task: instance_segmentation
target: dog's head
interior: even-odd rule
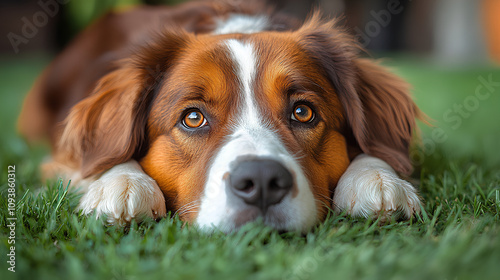
[[[259,217],[267,224],[277,229],[305,231],[324,218],[331,203],[332,192],[353,156],[362,152],[381,158],[399,172],[409,173],[411,169],[408,150],[418,110],[409,95],[407,84],[374,62],[358,57],[359,49],[353,38],[332,22],[324,22],[316,15],[294,32],[261,32],[252,34],[196,35],[183,32],[166,33],[128,59],[121,62],[119,68],[102,78],[94,94],[76,105],[68,118],[61,145],[81,161],[83,176],[95,175],[132,158],[139,160],[142,167],[159,185],[165,196],[168,209],[176,211],[185,219],[204,227],[216,227],[227,232]]]

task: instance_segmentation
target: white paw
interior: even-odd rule
[[[395,215],[402,215],[408,219],[416,213],[420,211],[420,199],[415,188],[408,182],[399,178],[393,169],[385,162],[377,158],[365,155],[360,155],[352,162],[346,171],[342,176],[335,190],[333,199],[334,207],[337,211],[345,211],[352,216],[375,217],[381,217],[382,221],[388,220]]]
[[[139,220],[145,216],[156,218],[166,215],[166,210],[165,199],[155,180],[147,175],[136,161],[130,161],[125,163],[115,166],[106,172],[89,186],[81,200],[78,208],[81,209],[83,214],[90,214],[95,212],[98,217],[105,215],[108,223],[123,225],[128,223],[134,218]]]

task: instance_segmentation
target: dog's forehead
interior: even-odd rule
[[[190,51],[184,51],[181,56],[166,74],[166,79],[163,84],[156,107],[163,108],[159,113],[162,119],[171,118],[163,123],[174,123],[182,111],[190,107],[196,107],[201,103],[212,108],[212,112],[221,114],[232,115],[239,113],[244,106],[251,105],[256,113],[269,112],[274,112],[282,109],[286,104],[290,88],[321,94],[328,85],[315,63],[311,58],[299,45],[290,34],[282,34],[275,32],[264,32],[255,34],[243,34],[200,36],[185,47]],[[167,117],[164,112],[165,108],[169,108]],[[154,108],[151,114],[156,114]]]
[[[243,83],[245,77],[241,76],[243,69],[251,71],[252,84],[258,88],[265,82],[277,82],[286,85],[292,83],[304,85],[308,84],[317,84],[318,80],[325,82],[317,63],[300,45],[291,33],[282,34],[278,32],[262,32],[253,34],[238,34],[203,36],[187,45],[182,57],[174,67],[172,71],[173,83],[178,82],[174,87],[190,86],[199,89],[213,89],[218,92],[225,90],[225,94],[232,94],[226,90],[233,88],[226,82],[231,81]],[[191,94],[189,90],[184,90],[183,94]],[[215,90],[216,85],[221,87]]]

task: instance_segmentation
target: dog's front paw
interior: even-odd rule
[[[122,225],[129,223],[134,218],[139,220],[145,216],[156,218],[166,215],[166,210],[165,199],[155,180],[147,175],[136,161],[129,161],[129,162],[115,166],[106,172],[97,180],[90,185],[81,200],[78,208],[81,209],[83,214],[90,214],[95,212],[98,217],[105,215],[108,223]]]
[[[400,178],[390,166],[380,159],[365,155],[361,155],[354,160],[341,178],[335,190],[333,201],[334,201],[334,208],[338,211],[344,211],[353,216],[373,217],[375,218],[380,217],[382,221],[400,217],[409,218],[420,211],[420,199],[415,188],[408,182]]]

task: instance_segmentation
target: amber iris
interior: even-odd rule
[[[193,128],[197,128],[202,127],[205,123],[206,122],[204,117],[203,115],[200,111],[196,110],[190,110],[185,116],[183,120],[183,122],[186,127]]]
[[[302,104],[295,106],[293,113],[292,119],[304,123],[310,122],[314,118],[314,114],[312,109],[309,106]]]

